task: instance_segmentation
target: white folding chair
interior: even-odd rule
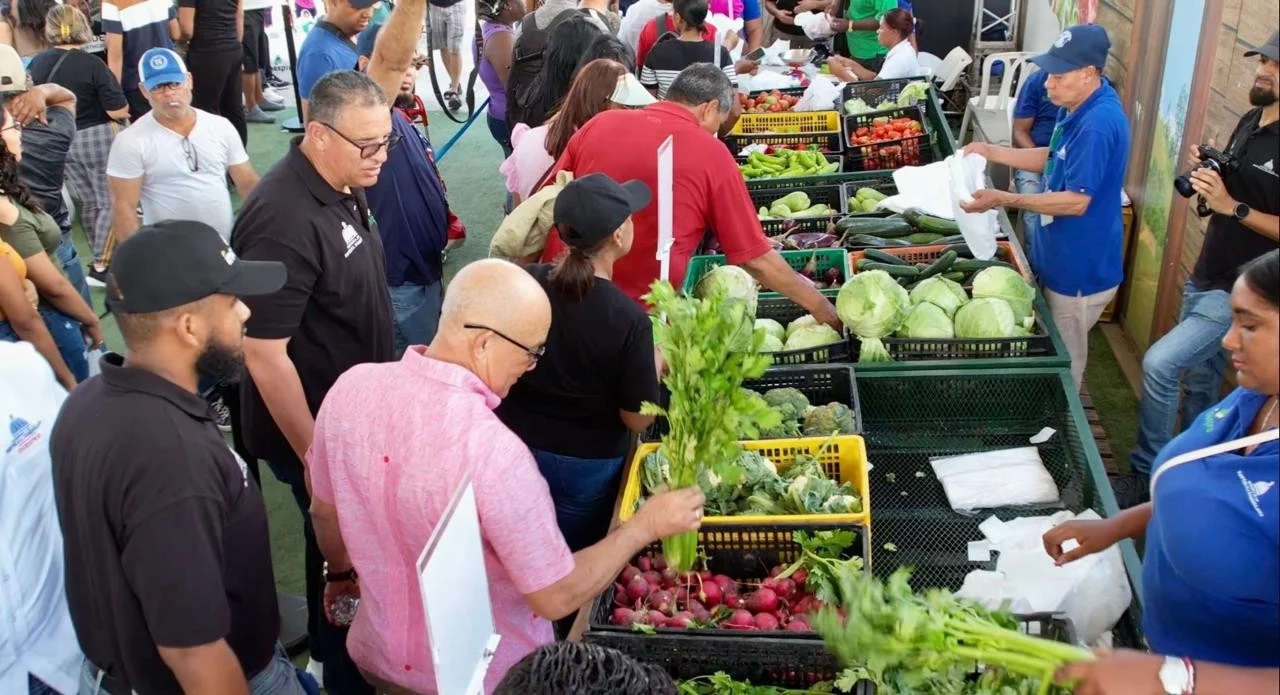
[[[933,69],[932,78],[949,109],[957,111],[964,107],[964,102],[955,99],[950,96],[951,92],[956,88],[972,61],[972,57],[962,48],[957,46],[951,50],[938,66]]]
[[[956,142],[964,143],[969,126],[973,124],[984,141],[995,144],[1008,145],[1011,141],[1011,104],[1015,102],[1026,76],[1038,68],[1028,60],[1037,53],[1031,52],[990,53],[984,60],[981,86],[979,93],[968,100]],[[993,68],[998,62],[1004,65],[997,92],[992,91]]]

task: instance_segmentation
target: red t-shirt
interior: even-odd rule
[[[734,158],[724,144],[703,129],[687,109],[677,104],[660,102],[638,110],[610,110],[597,115],[575,133],[553,171],[568,170],[578,177],[593,173],[604,173],[620,183],[634,179],[644,182],[654,194],[654,202],[634,216],[634,244],[629,254],[615,263],[613,281],[625,294],[638,301],[660,274],[660,263],[655,259],[657,244],[657,149],[668,136],[673,136],[673,246],[671,251],[670,280],[677,289],[682,285],[687,265],[708,232],[715,234],[730,264],[742,264],[772,251]],[[555,232],[551,233],[542,259],[550,262],[566,248]]]
[[[642,29],[638,42],[636,60],[637,68],[644,66],[645,58],[660,37],[658,30],[658,23],[663,17],[661,16],[648,21]],[[716,34],[716,27],[711,24],[707,24],[701,38],[706,41],[714,42]],[[667,32],[675,32],[675,26],[668,14],[666,20]]]

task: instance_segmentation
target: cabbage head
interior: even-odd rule
[[[1015,270],[1002,266],[993,266],[981,270],[974,277],[972,283],[972,293],[974,298],[999,298],[1005,300],[1014,313],[1015,320],[1020,323],[1033,314],[1033,304],[1035,297],[1035,288],[1031,285]]]
[[[805,326],[794,332],[787,340],[784,346],[786,350],[795,350],[819,347],[841,342],[842,338],[839,333],[826,324],[817,324],[810,326]]]
[[[816,318],[812,314],[807,314],[790,322],[786,329],[785,338],[788,338],[803,327],[818,325]]]
[[[909,293],[911,304],[917,305],[923,302],[928,302],[943,310],[948,318],[953,317],[957,309],[969,300],[968,295],[960,284],[952,280],[938,276],[933,276],[920,281]]]
[[[715,268],[702,277],[695,287],[695,295],[699,298],[706,298],[719,289],[724,292],[727,298],[744,301],[748,308],[748,313],[754,321],[757,305],[757,285],[755,279],[743,268],[733,265],[723,265]]]
[[[858,362],[885,362],[893,360],[881,339],[891,335],[900,327],[910,307],[909,294],[887,273],[880,270],[857,272],[842,287],[837,297],[837,312],[843,322],[861,340],[861,353]]]
[[[759,350],[760,352],[769,353],[782,351],[784,348],[783,342],[777,336],[766,333],[763,337]]]
[[[773,336],[780,341],[785,340],[786,335],[786,331],[782,325],[776,320],[765,318],[757,318],[754,323],[754,328],[756,332],[764,331],[769,335]]]
[[[949,339],[955,337],[952,320],[943,309],[932,303],[925,301],[912,307],[897,335],[904,338],[923,339]]]
[[[1001,298],[988,297],[974,299],[960,308],[955,315],[954,328],[956,336],[960,338],[1006,338],[1018,335],[1021,329],[1008,302]]]

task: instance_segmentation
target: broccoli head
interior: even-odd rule
[[[832,402],[826,405],[812,408],[804,417],[803,433],[808,436],[828,436],[833,433],[844,434],[856,434],[856,425],[853,410],[844,404]]]
[[[806,412],[810,406],[808,399],[802,392],[794,388],[786,387],[767,390],[763,395],[765,402],[771,407],[780,412],[783,420],[797,422],[803,419]]]

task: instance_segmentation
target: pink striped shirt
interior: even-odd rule
[[[551,624],[534,613],[523,597],[553,584],[573,571],[573,558],[558,529],[549,490],[526,446],[491,413],[500,400],[480,379],[462,367],[424,357],[421,345],[407,350],[401,362],[358,365],[344,374],[328,393],[317,417],[314,439],[307,457],[314,497],[336,505],[343,539],[360,577],[362,599],[348,638],[349,653],[358,665],[377,676],[417,692],[436,692],[415,563],[463,474],[470,469],[477,503],[495,625],[502,638],[484,685],[491,692],[509,668],[529,652],[553,639]]]

